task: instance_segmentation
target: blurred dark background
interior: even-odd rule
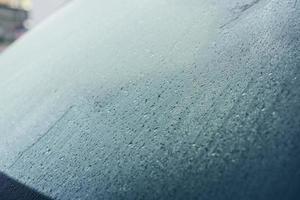
[[[22,36],[26,32],[34,27],[50,15],[63,6],[71,0],[0,0],[0,52],[4,51],[9,45]]]
[[[41,194],[33,189],[28,187],[21,183],[0,172],[0,199],[3,200],[51,200],[50,198],[42,194]]]

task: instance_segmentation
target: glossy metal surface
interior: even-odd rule
[[[252,199],[299,199],[300,163],[300,88],[299,55],[300,21],[299,3],[293,0],[145,0],[105,1],[91,0],[88,5],[85,0],[77,0],[35,29],[0,57],[0,170],[52,198],[63,199]]]

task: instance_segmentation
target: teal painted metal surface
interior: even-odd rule
[[[299,195],[300,115],[299,66],[300,60],[299,49],[299,5],[292,0],[282,1],[277,0],[193,1],[184,2],[178,0],[90,1],[77,0],[36,28],[0,57],[0,170],[52,198],[64,199],[296,199]]]

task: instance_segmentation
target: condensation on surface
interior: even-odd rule
[[[299,83],[299,10],[294,1],[260,0],[193,1],[183,2],[178,0],[150,1],[93,1],[87,6],[83,0],[78,0],[34,30],[3,55],[0,60],[0,170],[54,198],[63,199],[196,199],[292,199],[298,195],[299,177],[299,130],[300,126]]]

